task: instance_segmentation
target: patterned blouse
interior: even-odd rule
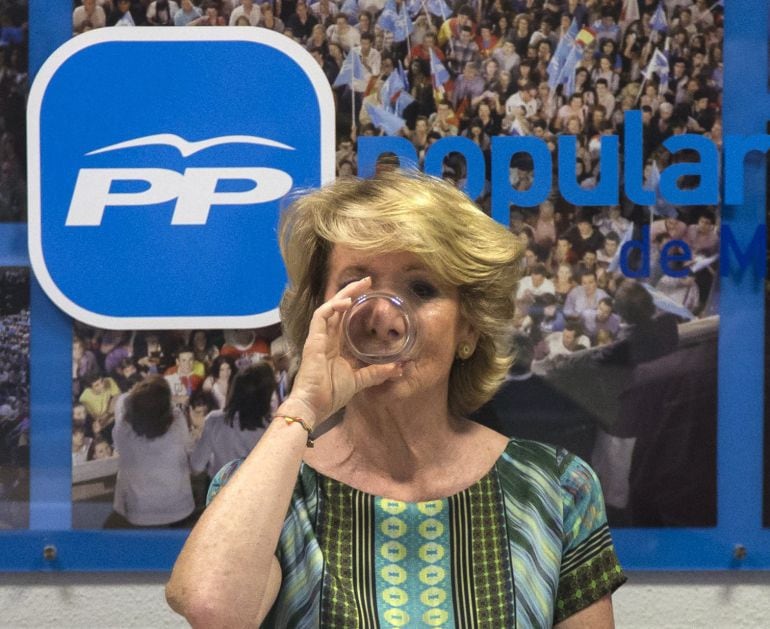
[[[595,474],[582,460],[561,449],[534,442],[514,439],[484,478],[449,498],[420,502],[406,502],[369,495],[302,465],[276,552],[284,576],[278,597],[262,627],[363,629],[400,627],[525,628],[550,627],[615,590],[626,580],[617,561],[607,525],[601,491]],[[209,495],[210,501],[241,463],[235,460],[224,467],[213,480]]]

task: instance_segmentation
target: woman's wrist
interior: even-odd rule
[[[273,417],[288,417],[296,419],[301,419],[304,424],[312,430],[319,420],[320,421],[324,418],[319,418],[317,412],[306,402],[290,395],[281,404],[276,410]]]

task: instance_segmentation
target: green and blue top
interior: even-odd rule
[[[490,471],[470,487],[447,498],[421,502],[406,502],[367,494],[302,465],[276,552],[283,574],[281,589],[263,627],[364,629],[400,627],[525,628],[549,627],[614,591],[625,581],[612,545],[599,483],[593,471],[579,458],[563,450],[535,442],[513,439]],[[210,489],[210,500],[241,464],[235,460],[217,474]]]

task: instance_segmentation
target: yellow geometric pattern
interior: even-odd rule
[[[375,531],[376,567],[379,617],[385,621],[384,627],[405,627],[424,626],[442,628],[454,627],[451,592],[451,567],[449,563],[449,536],[448,503],[444,499],[414,503],[380,498],[375,498]]]

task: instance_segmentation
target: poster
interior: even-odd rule
[[[29,409],[29,356],[30,326],[29,269],[24,267],[0,267],[0,529],[20,529],[28,527],[29,513],[29,452],[30,448],[29,431],[30,418]]]
[[[83,20],[84,7],[74,8],[75,32],[106,25],[188,24],[218,26],[246,19],[299,40],[317,59],[334,88],[337,110],[336,164],[339,177],[358,172],[358,137],[405,137],[414,148],[418,167],[441,141],[457,136],[473,141],[485,162],[478,203],[486,212],[492,212],[492,139],[498,136],[535,136],[556,155],[561,136],[576,136],[575,185],[589,191],[601,180],[601,137],[627,131],[626,110],[642,111],[644,184],[655,193],[651,204],[634,203],[621,191],[617,203],[581,206],[567,200],[555,180],[545,200],[535,206],[511,207],[508,221],[524,252],[514,328],[521,360],[498,398],[475,417],[505,433],[563,445],[592,463],[602,482],[611,525],[639,527],[708,527],[716,524],[716,460],[719,210],[715,204],[672,204],[658,190],[662,171],[693,156],[668,152],[661,143],[684,132],[721,141],[723,10],[700,3],[577,3],[572,11],[555,3],[478,3],[473,6],[403,5],[409,16],[400,27],[396,5],[343,7],[331,3],[328,16],[317,6],[297,10],[286,4],[279,15],[209,3],[172,15],[122,6],[101,17],[98,6]],[[125,393],[124,379],[143,374],[135,335],[102,333],[117,339],[132,376],[115,374],[115,363],[99,338],[76,328],[75,348],[95,355],[108,389]],[[102,435],[92,429],[95,411],[77,402],[90,392],[83,376],[73,403],[73,421],[86,424],[86,439],[95,439],[84,463],[90,467]],[[442,176],[466,187],[472,175],[469,157],[454,151],[443,160]],[[533,164],[519,154],[510,165],[510,184],[519,191],[533,185]],[[360,73],[340,81],[349,54],[361,57]],[[78,497],[82,477],[79,472],[72,475]],[[697,178],[683,187],[698,187]]]
[[[521,207],[509,217],[512,229],[527,244],[524,262],[531,278],[536,265],[545,264],[544,279],[571,290],[584,282],[552,265],[565,257],[571,267],[597,267],[596,285],[615,299],[587,317],[580,313],[580,329],[551,329],[551,297],[523,292],[517,328],[532,345],[532,374],[559,402],[556,409],[535,409],[549,421],[508,426],[527,436],[556,441],[554,433],[594,464],[602,477],[620,557],[629,568],[765,568],[770,565],[760,514],[762,477],[761,396],[761,325],[755,325],[756,291],[749,278],[719,277],[719,259],[710,260],[716,239],[727,222],[743,248],[765,216],[763,195],[761,217],[725,211],[716,204],[668,204],[658,196],[651,204],[630,204],[620,196],[619,209],[568,204],[560,193],[548,197],[560,226],[549,249],[528,247],[549,223],[549,203]],[[584,191],[597,182],[597,139],[603,134],[622,136],[626,110],[642,109],[642,123],[663,120],[670,130],[699,134],[720,146],[723,133],[762,133],[735,113],[751,99],[764,104],[752,67],[757,65],[767,92],[767,9],[758,2],[661,2],[666,25],[651,26],[659,3],[638,2],[639,22],[635,23],[632,2],[525,2],[471,5],[471,42],[480,38],[477,78],[464,62],[464,46],[441,42],[442,62],[456,85],[439,80],[446,101],[437,103],[429,52],[425,64],[405,63],[423,52],[429,21],[444,23],[460,42],[460,6],[448,5],[447,19],[415,15],[408,43],[397,30],[378,29],[375,10],[372,49],[379,52],[380,73],[400,74],[400,59],[409,87],[400,90],[370,78],[337,88],[337,164],[339,176],[356,173],[358,140],[391,130],[392,136],[407,137],[400,121],[391,129],[383,112],[403,119],[419,161],[448,133],[464,134],[483,154],[501,134],[528,132],[556,145],[565,133],[578,135],[575,184]],[[93,353],[110,334],[75,323],[59,314],[32,283],[32,326],[53,361],[46,364],[33,348],[32,415],[48,428],[32,448],[31,486],[36,489],[27,537],[0,536],[4,549],[24,548],[12,569],[52,567],[40,559],[43,540],[55,540],[60,551],[59,567],[79,569],[142,567],[161,570],[169,565],[185,537],[147,533],[140,537],[143,549],[129,561],[120,551],[126,539],[101,529],[110,514],[118,455],[84,462],[104,466],[93,473],[75,472],[73,436],[82,421],[71,379],[75,338],[86,337]],[[614,349],[631,350],[617,332],[592,327],[621,315],[605,246],[610,230],[640,246],[631,247],[626,270],[642,272],[649,252],[650,272],[635,279],[680,298],[676,311],[657,308],[643,342],[634,344],[644,360],[618,361]],[[556,128],[563,102],[550,103],[540,79],[523,105],[507,93],[496,121],[497,104],[473,114],[474,83],[484,82],[482,94],[547,77],[549,57],[557,51],[560,34],[571,27],[561,14],[570,9],[582,15],[580,26],[591,26],[578,67],[554,92],[583,89],[585,101],[565,110]],[[34,69],[71,34],[74,5],[61,8],[31,2]],[[346,54],[345,37],[356,37],[334,18],[330,35],[316,30],[313,53],[333,83]],[[506,26],[519,60],[516,77],[493,76],[488,34],[499,39]],[[668,270],[688,271],[681,277],[663,272],[659,251],[670,240],[708,245],[690,267],[673,262]],[[443,175],[463,185],[475,175],[459,150],[442,160]],[[532,164],[525,158],[512,161],[510,185],[524,192],[532,183]],[[105,23],[147,22],[147,9],[134,1],[127,13],[105,12]],[[226,12],[209,6],[191,21],[226,23]],[[597,232],[605,238],[602,246],[576,256],[574,249]],[[139,351],[146,331],[127,331],[118,341]],[[660,75],[665,69],[655,48],[667,56],[670,90],[661,94]],[[645,126],[645,159],[653,156],[664,178],[668,156],[649,151]],[[480,187],[481,205],[492,212],[493,184]],[[650,161],[641,178],[654,188],[655,172]],[[272,28],[288,27],[291,16],[278,13]],[[601,120],[600,97],[617,114]],[[652,78],[636,95],[628,84],[642,85],[642,70]],[[469,98],[453,99],[451,89],[467,87]],[[540,98],[549,114],[545,125],[538,123]],[[571,251],[556,236],[572,231]],[[736,559],[736,545],[748,547],[748,558]],[[759,60],[748,69],[736,61],[752,56]],[[507,19],[490,19],[489,10],[507,14]],[[46,462],[36,473],[34,451]],[[675,66],[683,58],[686,81]],[[643,226],[651,228],[649,242],[644,239]],[[80,30],[96,26],[84,19]],[[505,422],[502,412],[488,418]],[[601,42],[617,37],[616,47]],[[370,68],[377,54],[367,53]],[[531,11],[534,19],[516,19]],[[692,82],[694,69],[702,81]]]

